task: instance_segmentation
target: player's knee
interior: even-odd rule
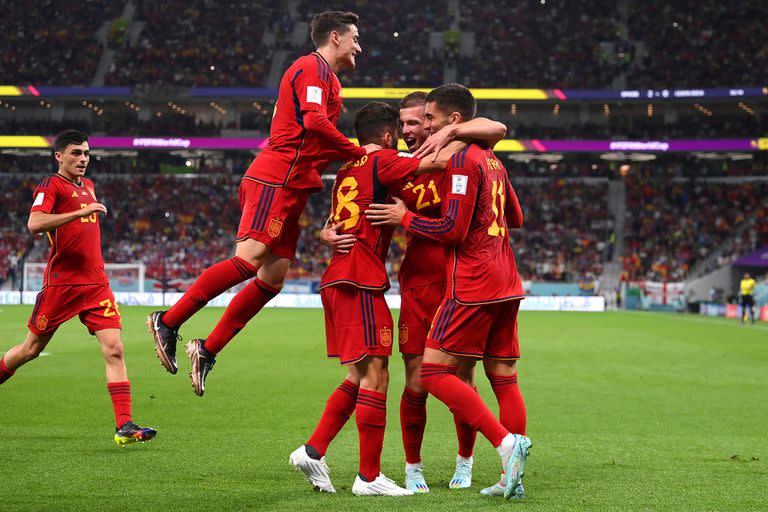
[[[413,392],[421,394],[425,393],[425,391],[421,381],[421,368],[416,368],[416,369],[407,373],[406,378],[406,386]]]
[[[20,352],[20,357],[24,362],[28,362],[38,357],[42,352],[44,348],[44,345],[38,344],[24,344]]]
[[[113,360],[122,360],[124,357],[124,347],[121,341],[119,340],[104,344],[102,350],[105,358]]]

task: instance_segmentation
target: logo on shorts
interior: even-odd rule
[[[408,327],[406,326],[400,326],[399,329],[399,343],[401,344],[405,344],[408,340]]]
[[[277,218],[272,218],[268,227],[268,232],[269,236],[275,238],[279,236],[282,230],[283,224],[281,220]]]
[[[386,327],[380,330],[380,339],[381,345],[387,347],[391,345],[393,340],[392,336],[393,334],[391,329]]]
[[[42,315],[38,317],[36,321],[36,328],[42,331],[45,330],[48,324],[48,319],[43,315]]]

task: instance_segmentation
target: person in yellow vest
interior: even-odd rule
[[[741,323],[744,323],[748,312],[752,324],[755,320],[754,313],[754,292],[756,285],[756,283],[749,273],[745,273],[742,280],[740,282],[741,310]]]

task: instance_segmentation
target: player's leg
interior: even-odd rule
[[[124,358],[124,348],[121,338],[121,330],[117,328],[108,328],[95,331],[94,333],[100,345],[105,362],[107,386],[113,406],[116,426],[116,432],[114,438],[115,443],[119,445],[125,445],[137,442],[145,442],[154,438],[157,433],[154,429],[137,425],[132,420],[132,403],[131,390]]]
[[[412,491],[400,487],[393,481],[381,473],[381,460],[386,422],[386,396],[389,379],[387,356],[369,356],[354,365],[360,374],[360,388],[355,412],[359,438],[360,462],[359,471],[352,488],[353,494],[376,496],[380,495],[393,496],[402,496],[413,495]]]
[[[53,337],[54,332],[46,334],[37,334],[29,330],[23,343],[14,346],[7,351],[0,360],[0,385],[8,380],[15,372],[21,366],[38,357]]]
[[[290,263],[290,259],[273,255],[269,252],[263,259],[264,263],[259,269],[257,276],[254,280],[236,294],[225,310],[224,314],[207,338],[190,340],[187,344],[186,351],[190,359],[191,369],[190,376],[195,393],[199,396],[203,396],[205,388],[205,381],[215,363],[217,354],[223,349],[268,302],[278,294],[283,285]]]
[[[400,423],[406,462],[405,487],[417,493],[423,493],[430,492],[424,477],[421,450],[427,417],[426,403],[428,395],[421,385],[420,375],[423,356],[415,354],[403,354],[403,360],[405,368],[405,385],[400,404]]]
[[[314,431],[306,443],[292,452],[289,458],[290,464],[298,471],[302,472],[315,490],[322,492],[336,493],[328,474],[330,473],[325,456],[329,445],[347,422],[355,410],[360,382],[360,377],[355,366],[349,365],[346,377],[342,383],[329,397],[322,415]]]
[[[498,402],[500,423],[511,433],[526,436],[526,410],[524,401],[518,385],[517,361],[520,356],[517,319],[520,301],[507,301],[492,306],[496,311],[486,349],[487,357],[484,358],[484,368]],[[482,490],[481,494],[501,496],[505,494],[505,475],[503,474],[498,484]],[[522,482],[523,474],[521,470],[519,480],[510,497],[521,498],[525,496]]]
[[[454,415],[458,444],[458,453],[456,459],[456,465],[454,474],[449,482],[449,488],[454,489],[461,489],[471,487],[472,481],[473,453],[477,434],[477,429],[472,426],[461,419],[460,416]],[[460,380],[468,385],[477,393],[477,390],[474,378],[475,359],[464,359],[459,361],[456,375]]]
[[[178,331],[182,324],[190,318],[211,300],[232,287],[255,276],[265,257],[270,251],[270,239],[264,237],[263,222],[273,205],[275,195],[280,195],[274,187],[269,187],[247,180],[242,180],[238,191],[240,206],[242,212],[238,230],[234,256],[211,266],[200,275],[176,304],[166,311],[157,311],[150,314],[147,320],[147,326],[154,339],[156,351],[163,365],[170,373],[175,374],[178,369],[176,358],[176,346],[180,338]]]

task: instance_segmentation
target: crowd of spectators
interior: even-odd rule
[[[731,182],[668,178],[658,168],[656,173],[638,173],[626,178],[627,210],[623,264],[626,278],[660,281],[678,281],[684,279],[697,262],[704,260],[715,250],[734,237],[743,222],[766,218],[766,206],[765,199],[768,195],[768,184],[764,181]],[[765,227],[746,229],[724,261],[731,260],[766,241]]]
[[[117,49],[117,55],[105,79],[105,85],[133,85],[138,84],[176,86],[261,86],[268,72],[273,49],[262,45],[262,36],[266,29],[282,18],[275,3],[261,1],[245,2],[234,0],[219,2],[176,0],[144,0],[137,3],[136,20],[145,23],[137,44],[132,47],[128,38],[123,47]]]
[[[4,84],[26,84],[61,86],[89,85],[93,78],[103,50],[96,38],[96,33],[101,23],[119,16],[125,4],[117,0],[86,0],[77,4],[76,8],[69,2],[61,0],[46,0],[27,3],[13,0],[0,0],[0,10],[3,20],[3,29],[0,33],[0,75]]]
[[[633,66],[628,75],[629,87],[667,87],[673,85],[680,88],[695,87],[735,87],[761,84],[760,71],[768,67],[768,40],[764,37],[765,21],[768,16],[768,5],[764,2],[669,2],[665,0],[651,0],[642,2],[630,2],[627,23],[631,39],[643,43],[647,54]]]

